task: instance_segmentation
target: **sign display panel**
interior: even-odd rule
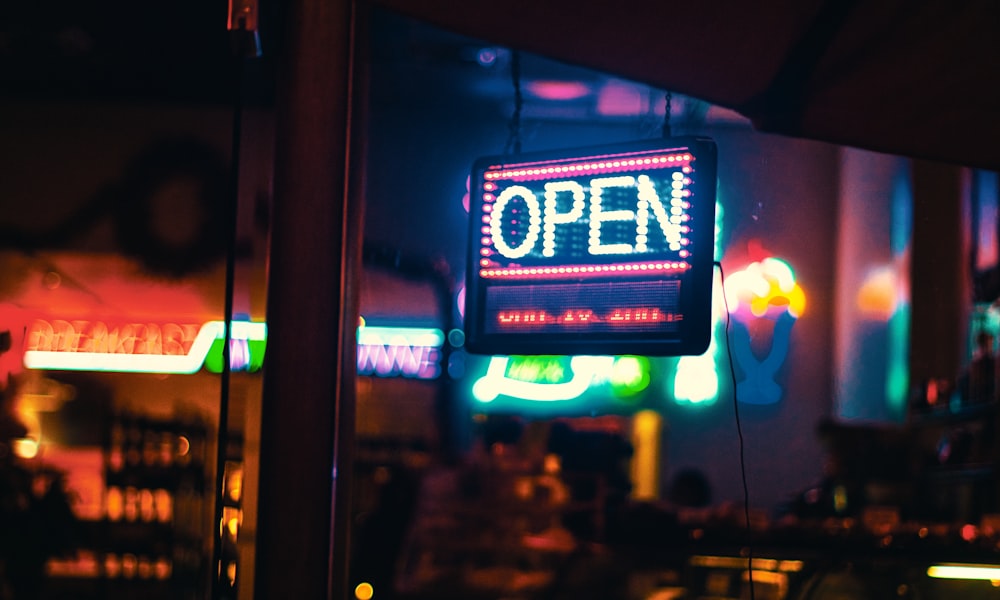
[[[557,152],[485,157],[475,161],[470,181],[470,230],[465,321],[467,349],[484,354],[610,354],[686,355],[703,353],[710,341],[712,296],[717,152],[714,142],[706,138],[682,137]]]

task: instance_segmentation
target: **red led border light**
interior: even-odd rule
[[[690,264],[684,261],[674,261],[670,262],[652,262],[621,264],[597,265],[580,265],[549,267],[515,267],[488,269],[481,269],[479,273],[482,278],[499,279],[507,277],[515,277],[522,279],[543,278],[547,279],[576,278],[582,275],[631,275],[644,273],[659,274],[681,272],[690,268]]]
[[[594,322],[605,322],[614,327],[642,326],[651,323],[673,323],[683,321],[683,315],[661,310],[659,307],[641,307],[611,308],[603,317],[590,309],[570,309],[558,314],[550,313],[543,310],[502,310],[497,312],[497,322],[503,327],[510,329],[530,329],[552,324],[568,326],[588,325]]]
[[[500,166],[491,166],[484,172],[483,195],[483,221],[488,222],[497,185],[493,182],[499,180],[526,181],[544,178],[559,174],[578,175],[596,175],[609,173],[634,171],[638,168],[680,168],[687,178],[694,170],[690,165],[696,159],[689,151],[671,152],[656,150],[590,156],[583,159],[579,157],[518,163],[500,171]],[[548,279],[571,278],[590,275],[635,275],[643,272],[661,274],[683,271],[690,268],[690,264],[685,261],[597,265],[582,265],[551,267],[512,267],[488,268],[494,262],[485,257],[481,262],[480,277],[494,279],[517,277],[522,279],[543,278]],[[690,196],[689,190],[684,196]],[[567,163],[557,165],[552,163]]]
[[[685,167],[689,173],[690,163],[696,159],[690,152],[683,152],[646,156],[641,152],[591,157],[584,161],[561,165],[536,167],[532,165],[552,165],[553,161],[546,161],[518,164],[502,170],[498,167],[487,169],[483,177],[488,181],[505,179],[518,180],[530,180],[548,177],[555,174],[597,174],[621,172],[649,166],[656,167]]]

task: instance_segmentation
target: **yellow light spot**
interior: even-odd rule
[[[36,440],[29,438],[20,438],[12,441],[12,450],[15,455],[25,459],[31,459],[38,455],[38,443]]]
[[[370,583],[364,582],[357,585],[355,589],[355,598],[358,600],[371,600],[374,594],[373,587]]]
[[[937,578],[997,581],[1000,577],[1000,569],[994,566],[988,565],[956,564],[944,564],[940,565],[934,565],[928,568],[927,573],[928,577]]]

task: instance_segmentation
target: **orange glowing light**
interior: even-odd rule
[[[355,598],[358,600],[371,600],[374,595],[373,587],[370,583],[364,582],[357,585],[355,589]]]
[[[869,274],[858,291],[856,301],[858,308],[865,317],[887,321],[896,312],[898,301],[899,279],[893,267],[882,267]]]
[[[20,458],[29,459],[35,458],[38,453],[38,441],[31,438],[20,438],[12,441],[12,449],[14,454]]]

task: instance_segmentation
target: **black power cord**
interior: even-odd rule
[[[749,502],[749,497],[744,448],[744,439],[740,417],[737,390],[737,383],[730,342],[730,333],[731,315],[725,291],[725,276],[721,261],[715,261],[714,265],[719,269],[722,291],[726,314],[726,349],[733,390],[733,406],[739,442],[739,452],[740,466],[743,494],[743,502],[745,525],[748,537],[751,533],[751,522]],[[753,576],[753,547],[749,542],[746,547],[747,557],[747,569],[750,600],[755,600],[755,592]]]
[[[235,597],[235,590],[223,580],[228,574],[224,566],[223,538],[225,530],[222,526],[225,506],[225,480],[229,440],[229,408],[231,381],[231,348],[234,311],[235,269],[238,222],[239,187],[244,105],[244,91],[246,60],[261,56],[257,24],[257,0],[232,0],[230,4],[229,28],[233,55],[233,91],[230,178],[227,198],[225,230],[226,248],[224,314],[224,329],[217,438],[213,529],[214,533],[211,575],[211,598],[221,600]]]

